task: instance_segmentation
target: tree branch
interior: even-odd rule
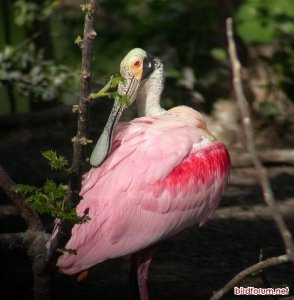
[[[17,248],[25,248],[32,261],[33,266],[34,288],[34,300],[50,300],[52,295],[52,281],[51,274],[47,272],[42,272],[44,268],[44,257],[46,254],[46,245],[50,235],[46,234],[38,214],[26,203],[23,195],[17,191],[15,183],[12,180],[2,167],[0,164],[0,186],[14,204],[24,220],[29,229],[23,233],[0,234],[0,248],[3,248],[11,250]]]
[[[25,232],[13,233],[8,233],[0,234],[0,250],[3,251],[12,251],[10,250],[20,249],[27,250],[29,243],[33,241],[36,236],[36,235],[40,233],[36,231],[31,231],[29,230]]]
[[[81,180],[82,170],[85,160],[85,151],[88,132],[88,107],[89,103],[88,100],[91,90],[91,77],[94,40],[96,36],[96,32],[94,30],[94,18],[97,6],[97,1],[93,0],[88,0],[84,6],[83,4],[83,9],[86,13],[85,18],[83,40],[81,44],[82,54],[82,65],[80,81],[80,96],[78,113],[79,111],[77,133],[73,141],[73,155],[72,164],[70,169],[69,182],[69,186],[66,198],[67,208],[70,209],[76,206],[80,200],[79,193],[81,186]],[[74,224],[66,221],[62,221],[59,226],[55,236],[50,242],[45,265],[46,267],[52,267],[55,265],[60,252],[55,251],[59,248],[64,248],[70,237],[72,228]]]
[[[273,193],[267,174],[266,170],[261,163],[256,150],[253,128],[250,116],[248,103],[243,90],[241,79],[241,66],[237,56],[235,42],[233,36],[232,19],[228,18],[226,21],[226,29],[228,41],[228,48],[233,74],[233,84],[241,116],[243,128],[246,140],[246,144],[256,171],[262,191],[264,200],[269,207],[285,244],[286,252],[289,256],[292,262],[294,262],[294,247],[291,234],[287,227],[283,218],[279,210],[276,202]]]
[[[28,254],[32,262],[32,267],[34,278],[34,300],[52,300],[52,294],[53,290],[52,285],[52,272],[44,272],[46,260],[47,250],[46,245],[51,235],[44,232],[40,232],[29,245]]]
[[[17,209],[24,220],[29,229],[33,230],[40,231],[44,230],[41,220],[38,215],[25,201],[25,199],[23,195],[17,191],[16,186],[16,185],[6,172],[0,164],[0,187],[10,199],[13,203]]]
[[[15,206],[10,204],[4,205],[6,204],[1,204],[0,209],[0,219],[13,216],[18,216],[19,214],[19,213]]]
[[[289,262],[289,256],[287,255],[283,255],[276,257],[272,257],[253,265],[245,269],[240,272],[233,278],[221,289],[213,294],[213,296],[208,300],[216,300],[220,299],[228,292],[234,287],[238,285],[244,278],[251,274],[259,272],[267,268],[279,265],[284,263]]]
[[[294,165],[294,150],[292,149],[275,149],[271,150],[265,150],[261,152],[260,151],[259,157],[263,164],[274,165],[272,164],[285,165]],[[247,153],[231,153],[231,156],[233,167],[237,168],[238,167],[247,167],[252,166],[252,159],[250,153],[245,152]]]
[[[124,31],[129,30],[132,28],[131,24],[126,19],[122,19],[115,15],[114,14],[112,15],[108,12],[105,11],[100,7],[96,9],[95,17],[96,17],[109,27],[108,28],[110,32],[120,32]],[[72,10],[76,11],[80,10],[80,8],[78,4],[73,1],[67,0],[59,0],[59,7],[68,11],[69,9]]]
[[[43,231],[31,230],[27,230],[26,232],[14,233],[0,234],[0,251],[9,251],[19,249],[27,250],[30,258],[32,262],[33,275],[34,279],[34,300],[51,300],[52,292],[52,280],[50,272],[43,272],[44,257],[46,254],[46,244],[50,237],[50,235]]]

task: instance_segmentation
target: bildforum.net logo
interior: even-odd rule
[[[289,287],[275,288],[265,288],[247,287],[234,287],[234,295],[258,295],[289,295]]]

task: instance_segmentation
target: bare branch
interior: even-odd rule
[[[32,262],[32,267],[34,279],[34,300],[52,300],[52,294],[53,290],[52,285],[52,276],[51,272],[44,272],[47,252],[46,244],[51,236],[45,232],[39,232],[39,233],[30,244],[28,251],[28,254]]]
[[[41,220],[38,215],[25,201],[25,199],[23,195],[17,191],[16,186],[14,182],[6,172],[0,164],[0,187],[10,199],[16,207],[29,229],[33,230],[40,231],[44,230],[43,227]]]
[[[100,6],[96,11],[95,17],[96,17],[109,27],[108,28],[110,32],[120,32],[131,29],[132,27],[130,23],[128,20],[120,18],[117,16],[108,12],[105,12]],[[67,0],[59,0],[59,7],[68,10],[79,11],[80,9],[79,5],[73,1]]]
[[[238,285],[244,278],[251,274],[259,272],[267,268],[279,265],[284,263],[289,262],[289,256],[287,255],[283,255],[276,257],[272,257],[253,265],[243,270],[235,276],[221,289],[213,294],[213,296],[208,300],[216,300],[220,299],[228,292],[234,287]]]
[[[25,199],[22,194],[17,191],[15,184],[5,171],[0,164],[0,186],[11,200],[23,218],[29,229],[29,230],[23,233],[0,234],[0,246],[1,250],[4,248],[10,250],[18,248],[23,248],[27,250],[32,262],[33,266],[34,288],[35,300],[50,300],[52,295],[52,286],[51,288],[52,280],[50,272],[42,272],[44,269],[44,256],[46,256],[46,245],[50,235],[45,232],[43,225],[38,215],[25,201]]]
[[[0,250],[3,251],[9,251],[17,249],[20,249],[27,250],[28,246],[29,243],[35,238],[37,233],[39,232],[33,231],[27,231],[25,232],[0,234]]]
[[[3,204],[0,207],[0,219],[13,216],[18,216],[19,214],[19,213],[15,206],[13,205],[9,205],[11,204],[7,205]]]
[[[256,150],[253,128],[250,116],[248,103],[245,97],[241,80],[241,66],[237,56],[235,42],[233,36],[232,19],[228,18],[226,21],[226,27],[228,42],[228,47],[233,75],[233,84],[241,116],[243,128],[246,140],[246,144],[256,170],[260,185],[262,189],[263,197],[271,212],[286,246],[286,252],[289,256],[292,262],[294,262],[294,247],[291,234],[287,227],[283,218],[279,210],[276,202],[273,193],[267,174],[266,170],[261,163]]]
[[[84,6],[85,10],[85,19],[83,40],[81,45],[82,53],[82,66],[80,80],[80,94],[79,107],[78,111],[79,113],[77,133],[73,143],[73,158],[69,178],[69,189],[66,197],[67,206],[69,209],[75,207],[80,200],[79,193],[81,186],[81,180],[82,170],[85,160],[85,150],[86,146],[83,141],[87,140],[88,130],[88,107],[89,103],[88,101],[91,90],[91,76],[94,40],[96,36],[96,32],[94,30],[94,18],[97,6],[97,1],[93,0],[88,0]],[[60,253],[55,250],[65,247],[65,246],[71,235],[71,230],[74,224],[64,221],[62,221],[55,236],[54,240],[51,240],[48,251],[46,267],[50,267],[54,266]]]
[[[265,150],[261,152],[260,151],[259,157],[263,164],[273,164],[294,165],[294,150],[292,149],[276,149],[272,150]],[[231,156],[233,167],[248,167],[253,165],[252,159],[250,153],[231,153]]]

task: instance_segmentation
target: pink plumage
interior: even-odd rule
[[[59,259],[57,265],[62,272],[72,274],[88,269],[98,263],[108,259],[130,254],[147,247],[186,228],[197,224],[202,225],[210,218],[218,205],[229,175],[230,165],[230,159],[227,149],[221,142],[217,142],[207,130],[205,123],[201,115],[193,109],[181,106],[170,110],[160,116],[139,118],[127,123],[120,123],[116,130],[113,141],[112,149],[108,157],[100,167],[91,169],[85,176],[81,193],[83,199],[77,207],[77,214],[83,216],[86,212],[90,218],[89,222],[75,225],[72,231],[72,236],[65,248],[75,249],[77,254],[64,253]]]

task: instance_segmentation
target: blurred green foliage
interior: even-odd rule
[[[37,20],[43,20],[49,18],[53,12],[55,7],[59,4],[57,0],[47,0],[38,2],[34,1],[20,0],[18,0],[14,2],[14,6],[15,24],[19,25],[20,26],[25,26],[29,27],[33,26],[34,21]]]
[[[22,96],[30,97],[46,101],[49,101],[62,95],[62,92],[69,88],[71,82],[75,79],[72,71],[68,66],[61,64],[57,64],[52,60],[48,60],[44,59],[42,50],[37,50],[34,44],[30,42],[24,45],[21,45],[17,47],[5,46],[2,52],[0,52],[0,87],[8,82],[12,83],[18,93]]]
[[[251,0],[246,0],[242,5],[238,11],[236,17],[239,22],[238,29],[238,33],[243,40],[247,42],[253,42],[268,43],[272,42],[274,38],[278,38],[282,35],[288,35],[293,36],[294,32],[294,1],[290,0],[265,0],[261,1]]]
[[[251,64],[263,63],[263,69],[267,68],[267,72],[270,73],[272,78],[274,73],[274,79],[265,84],[263,88],[267,90],[270,98],[275,100],[263,99],[259,99],[263,101],[258,106],[261,117],[272,121],[276,116],[288,123],[290,117],[294,125],[292,114],[293,110],[287,110],[288,105],[279,105],[283,99],[279,99],[281,96],[280,90],[290,98],[293,102],[294,54],[294,0],[263,0],[263,1],[249,0],[243,1],[236,14],[237,26],[237,31],[240,37],[248,47],[253,47],[256,45],[262,45],[268,51],[262,52],[255,52],[258,54],[257,59],[252,60]]]
[[[234,17],[239,40],[240,54],[246,56],[247,48],[256,44],[266,44],[273,48],[273,57],[260,58],[279,75],[281,85],[277,87],[290,91],[293,86],[292,76],[294,72],[293,34],[294,30],[294,0],[288,0],[222,0],[218,1],[164,0],[101,0],[98,4],[98,9],[95,25],[98,34],[95,44],[94,77],[95,88],[99,85],[103,86],[110,74],[118,72],[120,60],[131,48],[142,47],[154,55],[161,57],[164,62],[167,76],[165,92],[163,96],[166,107],[183,103],[209,110],[216,99],[229,97],[231,90],[231,76],[226,51],[225,20],[229,15]],[[25,40],[29,39],[35,46],[33,50],[28,46],[17,54],[17,58],[9,57],[1,77],[1,82],[13,80],[14,94],[18,91],[21,96],[26,96],[28,91],[33,94],[35,101],[57,98],[61,102],[77,103],[78,80],[81,56],[79,47],[74,44],[78,36],[82,36],[84,13],[79,6],[85,2],[77,0],[58,1],[54,0],[15,0],[13,6],[9,0],[4,0],[10,8],[10,22],[3,25],[10,27],[11,42],[9,51],[13,52],[22,41],[14,42],[16,27]],[[12,78],[14,71],[27,78],[27,88]],[[28,67],[22,69],[18,60],[26,60]],[[40,38],[31,38],[35,34],[40,34]],[[33,58],[21,58],[22,54]],[[13,71],[6,66],[13,65]],[[45,34],[45,41],[40,41]],[[1,49],[2,57],[5,49]],[[70,98],[66,92],[72,93]]]
[[[64,64],[56,58],[51,48],[50,19],[59,1],[54,0],[47,0],[35,1],[19,0],[12,2],[3,0],[0,6],[0,22],[3,22],[2,31],[0,29],[0,45],[4,45],[0,48],[0,95],[3,99],[0,108],[0,114],[6,113],[9,103],[11,111],[23,110],[27,108],[31,109],[45,107],[42,102],[54,105],[62,102],[68,97],[68,93],[74,93],[78,91],[78,87],[79,71],[73,68],[69,64]],[[40,103],[37,107],[34,103]]]

